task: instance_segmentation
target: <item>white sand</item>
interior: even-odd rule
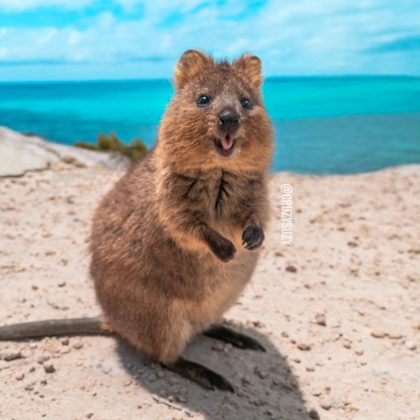
[[[93,337],[59,339],[14,343],[0,342],[0,359],[19,351],[22,357],[12,361],[0,360],[0,419],[35,419],[182,419],[186,418],[233,419],[305,419],[309,410],[315,409],[322,419],[420,419],[420,333],[420,166],[408,166],[369,174],[319,177],[278,174],[272,180],[273,223],[269,230],[260,262],[252,282],[226,317],[265,344],[269,351],[265,354],[231,348],[208,338],[197,338],[187,350],[188,356],[224,374],[237,388],[237,395],[206,391],[172,373],[164,371],[113,337]],[[98,200],[122,173],[93,166],[80,167],[57,160],[50,169],[16,178],[0,178],[0,324],[63,317],[93,316],[100,313],[88,275],[87,238],[91,216]],[[293,246],[281,245],[281,186],[284,182],[293,186]],[[50,363],[56,372],[46,372]]]

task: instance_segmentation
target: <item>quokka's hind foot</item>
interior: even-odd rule
[[[238,348],[265,352],[266,350],[257,340],[244,334],[235,331],[225,326],[215,326],[204,332],[204,335],[223,341],[229,343]]]
[[[172,371],[196,383],[202,387],[209,390],[213,390],[217,389],[223,391],[235,392],[233,387],[224,377],[197,363],[189,361],[181,357],[176,362],[167,365],[163,365],[163,367]]]

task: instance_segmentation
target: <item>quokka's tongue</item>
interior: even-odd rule
[[[233,140],[231,136],[229,135],[225,135],[221,140],[222,146],[225,151],[230,150],[233,144]]]

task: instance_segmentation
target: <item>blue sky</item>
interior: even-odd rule
[[[265,75],[399,74],[420,76],[420,6],[418,1],[402,0],[276,0],[255,0],[251,1],[227,0],[209,1],[185,0],[178,2],[171,0],[138,1],[133,0],[0,0],[0,80],[31,80],[110,79],[170,77],[178,56],[186,49],[195,48],[206,50],[216,57],[233,57],[249,50],[263,58]]]

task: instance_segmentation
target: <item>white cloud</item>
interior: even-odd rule
[[[8,12],[20,12],[29,10],[33,10],[40,7],[52,7],[68,9],[80,9],[85,7],[93,2],[93,0],[0,0],[0,10]]]
[[[232,57],[249,50],[263,57],[266,74],[375,73],[409,73],[418,72],[419,65],[411,59],[401,59],[396,63],[389,59],[367,55],[364,51],[380,43],[411,34],[416,30],[420,16],[413,5],[400,7],[390,0],[355,1],[351,4],[346,0],[327,0],[322,2],[285,0],[281,2],[273,0],[254,13],[246,13],[245,2],[230,0],[220,7],[210,3],[204,7],[197,7],[202,3],[198,0],[186,0],[181,3],[167,0],[145,1],[142,17],[135,20],[120,20],[107,11],[86,19],[88,23],[83,29],[74,27],[54,28],[0,28],[2,47],[8,51],[7,60],[55,60],[100,63],[110,67],[117,77],[121,68],[125,65],[138,69],[138,76],[169,76],[176,59],[185,49],[198,48],[214,53],[218,57]],[[89,3],[89,0],[75,0],[67,3],[62,0],[34,0],[8,1],[0,0],[0,9],[7,3],[32,5],[51,4],[74,7]],[[135,0],[113,0],[126,10],[132,10],[142,2]],[[159,56],[167,59],[159,62]],[[243,17],[237,18],[238,12]]]

